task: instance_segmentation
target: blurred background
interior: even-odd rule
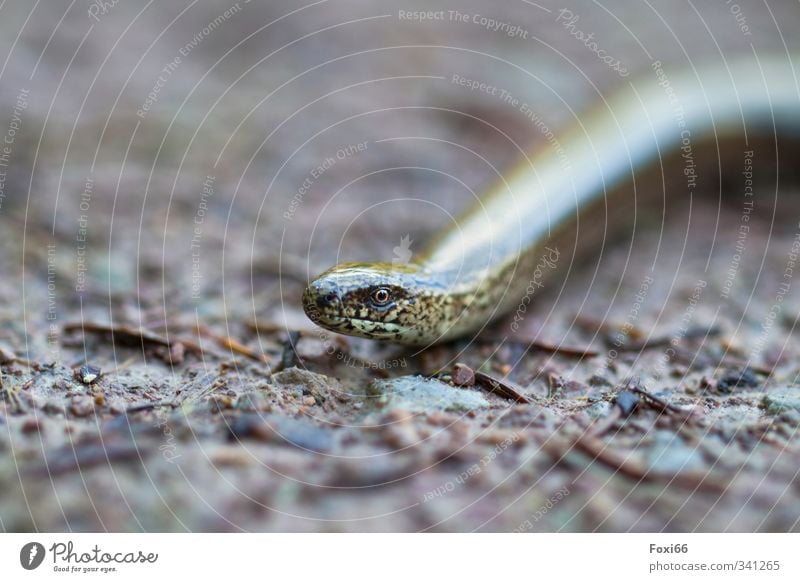
[[[786,51],[798,38],[791,33],[798,9],[792,2],[774,2],[747,11],[723,1],[702,7],[676,1],[656,9],[642,3],[549,5],[510,0],[489,9],[480,3],[417,5],[400,2],[231,3],[219,2],[119,2],[53,2],[46,5],[6,2],[3,12],[2,116],[8,126],[20,91],[29,91],[7,172],[2,210],[5,230],[20,237],[25,226],[55,231],[56,237],[71,242],[86,217],[88,290],[101,293],[131,288],[141,276],[163,285],[163,297],[187,307],[199,280],[204,304],[222,300],[221,285],[274,263],[283,248],[312,270],[332,264],[339,254],[348,259],[385,258],[404,233],[420,243],[495,178],[487,163],[502,170],[521,156],[519,150],[547,144],[546,131],[499,97],[452,82],[454,75],[506,91],[554,133],[623,81],[622,69],[633,75],[658,60],[678,66],[759,51]],[[316,178],[309,174],[343,147],[366,142],[365,150],[339,161]],[[614,64],[603,63],[575,34],[593,35]],[[58,285],[59,307],[72,298],[69,287]],[[57,255],[75,255],[75,244],[59,244]],[[421,10],[432,12],[425,21],[401,15]],[[250,302],[242,295],[225,304],[227,310]],[[80,208],[87,180],[92,182],[91,200]],[[203,183],[213,176],[213,196],[203,197]],[[192,236],[199,237],[200,257],[192,261]],[[309,176],[311,182],[297,204],[291,204]],[[202,201],[208,205],[200,226],[196,224]],[[450,10],[468,15],[466,23]]]
[[[325,344],[304,343],[296,376],[274,378],[265,370],[286,358],[292,332],[316,333],[300,309],[300,293],[307,278],[341,260],[387,260],[406,235],[414,251],[465,207],[525,150],[552,146],[552,139],[590,106],[657,60],[676,68],[748,54],[800,52],[800,5],[790,0],[756,4],[671,2],[468,2],[145,0],[4,1],[0,7],[0,133],[5,137],[0,164],[0,346],[3,351],[4,415],[0,417],[0,529],[217,530],[516,530],[585,465],[591,467],[561,507],[529,530],[797,529],[795,464],[743,447],[729,467],[745,480],[717,505],[718,491],[635,488],[580,457],[553,471],[559,459],[529,438],[512,457],[435,504],[423,500],[504,440],[515,426],[551,431],[582,409],[575,400],[529,418],[493,396],[471,420],[444,404],[436,417],[405,407],[365,413],[358,404],[375,378],[369,371],[339,370],[324,360]],[[576,363],[539,354],[528,359],[514,382],[547,397],[547,374],[591,378],[599,363]],[[653,433],[640,446],[657,448],[652,467],[671,458],[677,470],[713,465],[695,443]],[[642,313],[656,314],[676,295],[674,317],[647,321],[667,333],[675,329],[698,273],[690,269],[685,281],[656,290]],[[623,320],[642,275],[623,253],[616,260],[632,272],[615,304],[584,304],[586,310]],[[684,363],[672,380],[657,380],[658,388],[700,385],[700,377],[717,378],[728,369],[714,360],[699,371]],[[734,405],[727,401],[711,408],[753,422],[743,432],[759,435],[761,393]],[[625,361],[596,392],[573,394],[584,404],[609,403],[633,363]],[[582,309],[577,300],[547,327],[555,343]],[[438,351],[408,366],[429,373],[455,357]],[[778,472],[764,496],[748,477],[768,467]],[[619,283],[619,277],[595,280],[584,281],[602,298]],[[357,339],[338,345],[362,357],[379,349]],[[474,365],[501,369],[480,349],[463,356]],[[712,322],[716,303],[699,307],[697,322]],[[102,369],[102,386],[86,380],[86,364]],[[790,329],[771,338],[782,350],[793,342]],[[247,415],[274,415],[269,431]],[[765,260],[781,269],[786,245]],[[729,245],[715,267],[723,274],[731,259]],[[738,434],[737,428],[709,446],[723,447]],[[756,329],[764,314],[756,305],[750,322]],[[547,311],[529,323],[539,333]],[[573,338],[578,344],[597,336],[588,332]],[[734,329],[748,306],[731,315]],[[165,451],[183,456],[168,462]]]

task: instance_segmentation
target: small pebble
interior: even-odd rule
[[[481,434],[480,441],[495,445],[505,445],[507,446],[513,443],[517,443],[522,438],[521,434],[514,431],[495,429],[497,430],[488,430]]]
[[[435,426],[450,426],[456,421],[458,417],[454,415],[438,411],[435,411],[427,415],[429,424]]]
[[[766,410],[767,414],[778,415],[791,411],[800,412],[800,388],[792,386],[792,387],[775,388],[765,393],[762,398],[761,406]]]
[[[614,386],[607,378],[597,374],[595,374],[589,378],[587,382],[591,386]]]
[[[726,393],[730,393],[733,389],[738,387],[745,388],[753,388],[759,386],[760,382],[754,371],[751,368],[747,367],[741,370],[728,372],[719,379],[716,384],[716,388],[719,392]]]
[[[253,461],[251,454],[239,449],[232,449],[226,447],[209,453],[209,459],[216,467],[245,467],[251,464]]]
[[[385,415],[382,420],[383,424],[382,435],[383,440],[386,444],[395,449],[401,449],[413,446],[420,442],[420,438],[413,421],[414,415],[407,411],[396,409]]]
[[[268,395],[261,392],[251,392],[240,395],[237,399],[235,407],[238,409],[248,412],[271,412],[273,407]]]
[[[234,407],[235,399],[228,394],[213,394],[208,399],[209,410],[213,412],[230,409]]]
[[[96,366],[90,365],[84,365],[79,369],[78,374],[78,378],[82,383],[87,385],[91,384],[97,380],[101,374],[101,368]]]
[[[397,408],[422,413],[429,414],[434,411],[463,412],[474,409],[489,408],[490,404],[481,392],[471,389],[455,389],[450,385],[434,379],[428,379],[416,376],[402,376],[389,380],[375,380],[368,385],[367,395],[372,397],[370,403],[374,406],[381,408],[388,412]]]
[[[117,402],[110,405],[109,410],[110,413],[116,415],[120,415],[125,413],[126,409],[124,405],[120,403]]]
[[[624,415],[630,415],[639,403],[641,398],[633,392],[628,390],[623,390],[615,397],[615,403],[621,410]]]
[[[69,409],[71,413],[78,417],[85,417],[91,414],[94,410],[94,403],[92,398],[83,396],[73,399],[70,405]]]
[[[452,379],[453,384],[459,386],[472,386],[475,382],[475,378],[474,371],[469,367],[463,364],[455,364],[453,368]]]
[[[179,365],[183,363],[185,359],[185,354],[186,350],[185,345],[181,342],[176,342],[171,345],[169,351],[169,355],[172,365]]]
[[[22,433],[28,434],[36,432],[37,433],[41,432],[43,428],[40,419],[36,418],[27,418],[22,424],[20,429]]]

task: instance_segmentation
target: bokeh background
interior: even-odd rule
[[[755,226],[728,307],[716,301],[734,250],[739,214],[711,202],[693,224],[697,253],[684,253],[687,228],[681,221],[645,235],[639,254],[610,250],[603,273],[588,272],[569,294],[542,300],[527,320],[527,332],[539,340],[597,349],[596,359],[550,354],[519,343],[445,346],[422,354],[404,354],[360,340],[322,337],[302,313],[299,300],[306,279],[340,260],[387,260],[407,236],[414,251],[493,182],[491,167],[507,168],[526,150],[549,146],[545,127],[556,135],[590,106],[657,60],[676,68],[748,54],[799,53],[800,6],[795,2],[498,2],[309,1],[4,1],[0,7],[0,135],[5,136],[0,197],[0,354],[0,530],[217,531],[460,531],[797,530],[800,516],[796,430],[800,416],[795,377],[797,293],[790,293],[757,363],[742,355],[759,334],[797,224]],[[635,349],[604,366],[612,335],[631,310],[651,253],[664,244],[663,272],[645,301],[631,341],[675,334],[700,274],[710,285],[692,323],[705,330],[664,366],[663,350]],[[536,402],[517,406],[497,396],[408,378],[447,369],[457,360],[511,382]],[[619,395],[631,375],[682,413],[671,414],[640,395],[635,414],[616,419]],[[455,76],[496,86],[531,106],[540,125],[498,97],[454,83]],[[616,63],[610,67],[572,33],[588,33]],[[589,445],[574,440],[596,421],[610,427]],[[442,11],[423,21],[407,14],[419,11]],[[384,370],[361,366],[362,359],[384,362]]]

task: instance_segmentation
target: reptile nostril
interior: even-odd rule
[[[335,305],[339,300],[338,295],[334,292],[328,292],[320,295],[317,302],[319,307],[329,307]]]

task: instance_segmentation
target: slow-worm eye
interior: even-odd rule
[[[378,288],[372,292],[371,297],[375,304],[379,306],[386,305],[390,301],[391,297],[390,291],[385,288]]]

